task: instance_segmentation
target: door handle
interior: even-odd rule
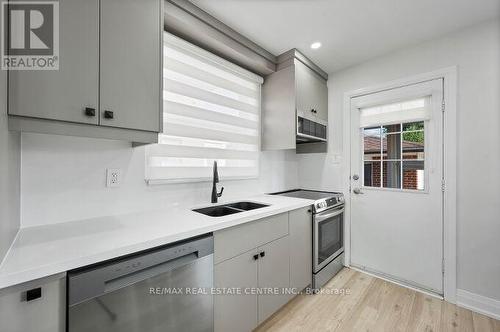
[[[113,111],[111,111],[105,110],[104,113],[104,118],[107,119],[112,119],[114,118],[114,114]]]
[[[365,193],[363,192],[362,192],[360,188],[354,188],[353,191],[353,193],[358,195],[363,194]]]
[[[96,111],[95,108],[86,107],[84,111],[85,115],[89,117],[94,117],[96,115]]]

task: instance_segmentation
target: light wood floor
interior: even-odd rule
[[[308,295],[300,295],[289,303],[256,330],[260,332],[267,331],[343,331],[425,331],[429,332],[446,331],[474,331],[487,332],[491,331],[500,332],[500,321],[492,319],[430,296],[385,281],[350,269],[345,268],[324,287],[324,288],[349,290],[349,293],[333,295],[328,294]]]

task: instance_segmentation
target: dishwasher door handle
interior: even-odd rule
[[[103,293],[96,296],[98,296],[120,289],[159,275],[195,261],[198,259],[198,252],[194,252],[174,259],[169,261],[164,262],[135,272],[112,279],[104,281],[104,289]]]
[[[206,256],[213,254],[213,236],[211,235],[196,238],[180,243],[154,249],[131,256],[116,259],[116,260],[68,272],[68,305],[73,306],[83,302],[100,296],[118,289],[123,288],[136,283],[169,271],[181,266],[188,264]]]

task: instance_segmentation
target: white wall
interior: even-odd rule
[[[500,300],[500,136],[500,21],[484,23],[423,44],[396,52],[330,75],[329,86],[330,143],[328,156],[315,155],[299,157],[299,176],[301,186],[318,187],[326,189],[339,189],[349,173],[338,164],[332,161],[336,155],[347,156],[342,147],[343,128],[343,98],[345,92],[451,66],[458,65],[458,101],[457,127],[458,139],[457,192],[458,270],[457,280],[458,288],[487,297]]]
[[[13,239],[19,228],[20,220],[19,214],[20,212],[20,184],[20,139],[19,134],[9,132],[7,125],[7,71],[0,71],[0,262],[1,262]]]
[[[148,210],[167,208],[173,204],[184,204],[191,205],[210,202],[211,194],[211,183],[176,184],[149,186],[144,181],[145,153],[144,147],[132,148],[128,142],[26,133],[22,133],[22,227],[63,222],[101,216]],[[261,176],[258,180],[230,181],[221,181],[220,185],[225,187],[222,201],[245,196],[286,189],[298,186],[297,162],[294,152],[279,151],[261,153]],[[123,182],[120,188],[105,188],[105,168],[122,168]],[[219,171],[222,178],[224,171]]]

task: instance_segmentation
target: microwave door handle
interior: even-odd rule
[[[344,208],[340,208],[342,209],[338,209],[333,212],[328,213],[324,214],[320,213],[315,216],[315,220],[316,222],[320,222],[325,220],[339,215],[343,213],[344,212]]]

